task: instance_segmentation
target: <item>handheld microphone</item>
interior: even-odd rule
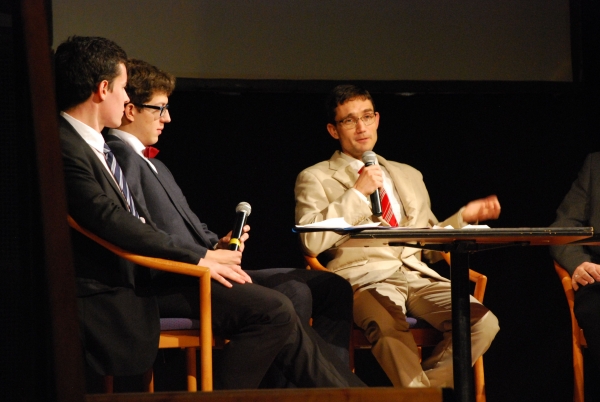
[[[241,243],[240,241],[243,231],[243,227],[245,226],[247,219],[251,212],[251,206],[246,202],[240,202],[236,208],[236,216],[232,233],[231,238],[229,242],[229,250],[237,251]]]
[[[373,215],[378,216],[382,216],[382,211],[380,195],[379,189],[376,189],[370,196],[371,203],[372,207]],[[375,153],[371,151],[365,151],[362,156],[362,160],[365,166],[369,166],[373,165],[377,163],[377,158]]]

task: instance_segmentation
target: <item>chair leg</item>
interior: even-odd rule
[[[196,348],[192,347],[189,347],[185,349],[186,356],[187,374],[187,390],[191,392],[197,392],[197,377],[196,354]]]
[[[584,402],[584,370],[582,349],[578,345],[574,344],[573,347],[573,361],[574,379],[574,383],[573,402]]]
[[[145,391],[150,393],[154,393],[154,381],[153,368],[150,368],[143,376],[143,382]]]
[[[483,356],[480,356],[476,361],[473,367],[474,369],[474,378],[475,392],[476,402],[486,402],[485,384],[484,373]]]
[[[103,387],[104,385],[104,392],[107,393],[111,394],[114,393],[114,377],[110,375],[108,375],[103,377],[104,382]]]

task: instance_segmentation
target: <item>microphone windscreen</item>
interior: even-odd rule
[[[241,202],[237,205],[236,209],[236,213],[239,212],[245,212],[248,217],[251,213],[251,207],[249,203],[245,202]]]
[[[372,151],[365,151],[362,156],[362,160],[365,165],[370,165],[377,164],[377,158],[376,154]]]

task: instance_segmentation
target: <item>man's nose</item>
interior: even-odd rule
[[[170,114],[168,109],[165,109],[164,113],[163,114],[160,119],[164,123],[169,123],[171,120]]]

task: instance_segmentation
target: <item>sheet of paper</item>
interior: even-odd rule
[[[491,228],[487,225],[473,225],[469,224],[460,229],[489,229]],[[450,225],[443,227],[436,225],[435,225],[431,228],[434,229],[454,229],[454,227]]]
[[[343,217],[338,218],[334,218],[326,220],[305,225],[296,225],[296,228],[301,228],[324,229],[352,229],[376,227],[380,225],[380,222],[372,223],[361,225],[353,226],[346,222]]]

